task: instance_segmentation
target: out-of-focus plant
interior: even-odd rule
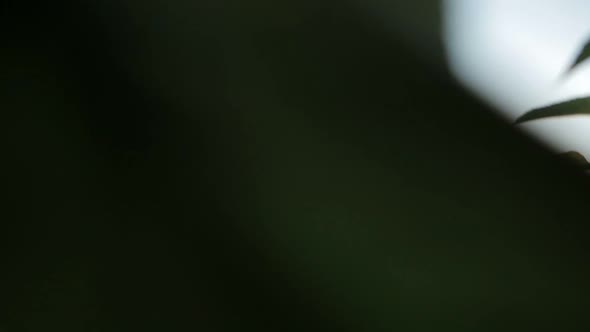
[[[525,113],[516,120],[516,124],[520,124],[526,122],[534,120],[557,117],[575,115],[590,115],[590,97],[583,97],[535,109]],[[587,60],[590,59],[590,39],[583,47],[575,60],[566,71],[566,75],[570,73]],[[580,153],[573,151],[572,151],[561,154],[566,158],[571,161],[587,170],[590,170],[590,164]]]

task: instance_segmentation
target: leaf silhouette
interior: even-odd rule
[[[568,72],[570,72],[576,68],[579,65],[586,60],[590,58],[590,40],[586,42],[586,43],[581,50],[579,54],[568,70]]]
[[[580,167],[585,170],[590,170],[590,164],[584,156],[578,152],[574,151],[570,151],[565,153],[560,154],[561,157]]]
[[[590,115],[590,96],[585,98],[575,99],[568,101],[532,110],[519,117],[515,122],[517,124],[534,120],[554,117],[576,115]]]

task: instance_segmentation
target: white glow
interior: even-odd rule
[[[590,96],[590,64],[583,65],[570,75],[564,76],[564,72],[579,52],[580,48],[590,37],[590,0],[446,0],[446,39],[451,67],[462,82],[483,98],[498,108],[510,120],[533,108],[581,96]],[[570,117],[535,121],[522,127],[540,136],[559,150],[577,150],[590,157],[590,117]]]

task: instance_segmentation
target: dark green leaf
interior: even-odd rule
[[[590,164],[585,157],[581,154],[575,151],[571,151],[564,153],[560,154],[560,156],[586,170],[590,170]]]
[[[576,59],[569,68],[568,71],[569,72],[573,70],[575,68],[580,64],[589,58],[590,58],[590,39],[584,46],[580,52]]]
[[[516,124],[517,124],[533,120],[562,116],[577,115],[590,115],[590,98],[584,98],[576,99],[533,110],[526,113],[516,120]]]

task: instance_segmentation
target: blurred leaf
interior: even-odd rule
[[[574,151],[570,151],[565,153],[560,154],[560,156],[567,160],[568,160],[578,166],[586,170],[590,170],[590,164],[584,156],[578,152]]]
[[[533,120],[562,116],[577,115],[590,115],[590,98],[584,98],[576,99],[533,110],[526,113],[517,119],[515,123],[517,124]]]
[[[569,72],[576,68],[576,67],[589,58],[590,58],[590,40],[586,42],[586,43],[580,52],[576,59],[569,68],[568,71]]]

